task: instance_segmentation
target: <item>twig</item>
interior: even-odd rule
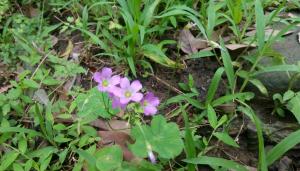
[[[44,62],[49,55],[52,51],[52,50],[46,54],[42,60],[38,65],[37,67],[30,78],[31,79],[32,79],[40,67]]]
[[[154,75],[155,74],[150,73],[149,75],[150,75],[155,78],[155,79],[163,84],[168,87],[175,92],[179,94],[184,94],[184,93],[176,88],[165,81]]]

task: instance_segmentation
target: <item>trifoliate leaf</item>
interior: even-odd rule
[[[180,136],[180,132],[178,126],[174,123],[167,123],[165,118],[161,116],[155,116],[151,123],[151,127],[146,125],[142,126],[137,126],[133,128],[131,134],[136,140],[135,144],[131,145],[130,148],[135,155],[142,157],[146,157],[149,150],[153,150],[154,152],[158,153],[160,157],[168,159],[173,158],[180,154],[183,148],[183,142]]]
[[[79,94],[75,100],[75,104],[76,104],[78,110],[77,115],[80,117],[95,117],[95,118],[99,116],[103,118],[109,118],[113,115],[118,111],[112,109],[111,105],[111,101],[109,99],[107,94],[105,93],[100,92],[97,88],[93,88],[85,94]]]
[[[106,147],[102,149],[95,154],[96,158],[96,166],[99,170],[104,171],[109,171],[114,170],[120,167],[122,163],[123,157],[122,151],[120,147],[115,145],[115,146]]]

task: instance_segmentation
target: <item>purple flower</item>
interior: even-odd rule
[[[109,92],[113,89],[114,89],[116,85],[120,83],[120,76],[116,75],[112,76],[112,70],[110,68],[104,67],[101,72],[98,72],[94,73],[93,79],[98,83],[98,89],[103,92]]]
[[[123,111],[126,107],[126,104],[121,104],[120,102],[120,98],[116,96],[112,93],[109,93],[109,97],[111,98],[112,102],[112,108],[114,109],[121,108]]]
[[[147,116],[151,115],[155,115],[157,112],[157,106],[158,106],[160,102],[158,97],[154,96],[155,95],[151,92],[148,92],[145,96],[141,102],[141,105],[144,111],[144,114]]]
[[[142,87],[141,83],[137,80],[133,81],[130,85],[130,81],[125,77],[120,80],[120,88],[115,87],[112,91],[114,94],[120,98],[120,103],[122,104],[126,104],[130,102],[130,101],[139,102],[140,102],[143,97],[143,94],[138,91],[142,89]]]
[[[148,158],[150,159],[151,163],[155,164],[156,162],[156,158],[152,151],[148,151]]]

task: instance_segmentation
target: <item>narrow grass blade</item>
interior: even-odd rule
[[[196,164],[207,165],[221,167],[223,167],[227,169],[232,169],[236,171],[248,171],[245,167],[233,161],[228,160],[220,158],[204,156],[202,156],[200,157],[191,159],[187,159],[183,160],[184,162]]]
[[[267,153],[267,164],[268,166],[272,164],[278,159],[285,153],[296,145],[300,143],[300,130],[299,130],[290,134],[280,142]]]
[[[213,99],[215,95],[217,89],[219,85],[219,83],[221,79],[222,75],[224,71],[224,68],[222,67],[220,67],[215,73],[210,84],[207,94],[206,100],[206,104],[212,103],[211,102]]]
[[[193,138],[192,131],[191,131],[188,117],[184,107],[182,105],[181,107],[181,111],[184,119],[185,125],[185,147],[186,157],[189,158],[195,158],[196,156],[196,151],[195,144]],[[194,171],[195,169],[195,165],[193,164],[188,164],[188,171]]]
[[[234,92],[235,86],[235,75],[232,63],[232,61],[228,52],[226,48],[222,39],[220,40],[222,41],[220,41],[222,49],[221,50],[221,54],[225,70],[228,80],[231,91]]]
[[[265,42],[265,18],[262,4],[261,0],[256,0],[255,3],[255,7],[256,23],[256,28],[257,38],[259,50],[262,50],[264,46]]]

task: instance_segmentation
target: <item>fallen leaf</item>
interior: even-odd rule
[[[300,42],[300,31],[298,34],[297,32],[298,42],[299,44]]]
[[[10,89],[10,88],[14,86],[11,85],[8,85],[0,88],[0,93],[3,93]]]
[[[105,121],[101,119],[98,119],[89,124],[91,125],[105,131],[119,131],[124,132],[128,134],[130,133],[130,124],[128,122],[120,120],[115,120]]]
[[[198,50],[203,49],[208,47],[207,41],[203,39],[199,38],[195,38],[192,34],[189,29],[185,28],[180,32],[178,40],[179,44],[179,45],[182,51],[188,54],[196,53]]]
[[[265,30],[265,37],[268,38],[272,35],[275,36],[281,31],[279,30],[277,30],[269,28]],[[256,30],[252,30],[252,31],[247,32],[245,35],[249,37],[254,36],[255,36],[256,32]],[[293,33],[295,31],[287,31],[287,32],[282,35],[285,36],[286,36]]]
[[[255,45],[240,44],[228,44],[224,46],[226,47],[226,48],[232,51],[243,48],[250,47],[255,47]]]
[[[102,146],[107,146],[114,145],[116,144],[120,146],[123,152],[123,156],[126,161],[131,161],[137,158],[129,151],[127,144],[129,143],[133,143],[133,141],[129,135],[129,134],[119,131],[98,131],[98,135],[102,138],[101,139],[98,144]]]
[[[68,44],[65,50],[62,54],[58,55],[61,57],[68,58],[73,50],[74,45],[73,44],[71,40],[68,40]]]

